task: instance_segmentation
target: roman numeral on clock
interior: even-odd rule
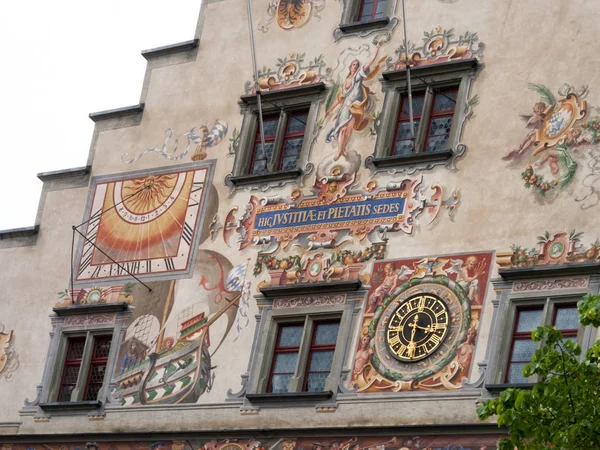
[[[436,334],[432,334],[434,335],[431,335],[430,340],[434,345],[438,345],[441,341],[441,337]]]
[[[400,343],[400,338],[398,334],[397,333],[394,337],[390,338],[388,342],[389,342],[390,346],[394,346]]]
[[[203,188],[204,182],[193,182],[192,187],[191,193],[193,193],[201,191]]]
[[[91,245],[86,251],[82,257],[82,258],[78,272],[78,275],[81,276],[87,269],[91,263],[93,254],[93,250],[92,252],[93,247]]]
[[[186,222],[184,222],[182,234],[182,237],[185,242],[188,246],[191,246],[194,234],[193,231],[192,227]]]
[[[397,353],[397,355],[402,356],[407,352],[407,346],[403,344],[402,344],[398,350]]]
[[[165,265],[168,271],[169,270],[175,270],[175,267],[174,263],[173,258],[164,258]]]

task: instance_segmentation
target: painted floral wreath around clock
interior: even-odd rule
[[[371,361],[372,366],[377,372],[390,381],[407,382],[422,380],[444,369],[455,357],[457,348],[466,338],[471,322],[470,302],[464,289],[456,282],[446,277],[426,277],[412,279],[403,284],[377,308],[372,321],[369,325],[368,332],[374,351]],[[396,332],[401,327],[406,329],[399,345],[395,342]],[[419,313],[424,317],[418,318]]]

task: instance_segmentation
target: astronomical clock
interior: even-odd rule
[[[148,172],[118,178],[94,179],[84,222],[78,229],[83,234],[75,274],[75,282],[82,283],[91,281],[116,280],[129,277],[127,271],[141,278],[164,279],[187,275],[191,270],[190,264],[195,253],[202,216],[206,187],[211,181],[212,165],[204,164],[188,170]]]
[[[370,391],[375,388],[397,391],[420,389],[430,389],[439,384],[432,381],[438,379],[440,373],[456,371],[458,367],[456,360],[457,352],[472,331],[471,302],[467,293],[457,282],[445,276],[427,276],[418,278],[413,278],[402,284],[381,302],[374,312],[371,319],[363,330],[363,335],[369,345],[370,362],[372,369],[361,372],[359,376],[363,389]]]
[[[365,303],[359,340],[357,344],[349,387],[359,394],[411,391],[440,391],[461,389],[479,381],[469,382],[481,316],[492,266],[493,252],[467,253],[407,258],[375,262],[372,269],[371,284]]]

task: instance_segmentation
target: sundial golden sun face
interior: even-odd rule
[[[95,183],[86,221],[85,237],[76,274],[77,281],[110,279],[127,276],[129,271],[135,275],[153,276],[186,271],[196,238],[208,169],[199,169],[142,176]]]
[[[393,313],[387,326],[386,335],[386,342],[392,355],[397,359],[404,362],[419,361],[426,358],[438,349],[448,332],[449,318],[448,309],[444,302],[435,295],[421,294],[406,300],[399,305]]]

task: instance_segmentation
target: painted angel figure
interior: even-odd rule
[[[544,119],[552,110],[556,104],[556,98],[546,86],[540,85],[530,84],[529,87],[540,95],[542,101],[535,103],[531,115],[521,115],[522,118],[527,121],[526,126],[530,130],[526,138],[517,149],[515,149],[501,159],[505,160],[515,160],[521,158],[534,143],[535,141],[536,130],[541,129]]]
[[[385,277],[383,281],[375,290],[368,299],[365,313],[373,313],[377,307],[383,301],[384,297],[391,293],[399,284],[404,279],[411,275],[415,271],[403,265],[399,270],[396,270],[396,266],[392,261],[384,266],[384,271]]]
[[[346,146],[354,130],[361,131],[369,124],[367,114],[372,105],[370,97],[373,93],[368,87],[363,84],[365,80],[369,80],[375,77],[384,58],[372,67],[379,53],[380,45],[378,42],[374,54],[370,61],[362,66],[357,58],[350,63],[348,75],[344,80],[334,102],[326,112],[326,116],[330,115],[335,109],[339,107],[334,123],[327,135],[326,142],[338,140],[338,150],[333,160],[337,161],[342,155],[347,156]]]
[[[356,353],[355,358],[353,369],[353,378],[355,379],[359,377],[362,373],[367,365],[369,364],[374,353],[373,349],[370,345],[371,340],[368,334],[368,328],[365,327],[361,333],[360,340],[360,347]]]
[[[456,281],[465,291],[473,304],[481,304],[479,282],[478,278],[485,272],[484,267],[484,262],[482,261],[478,263],[476,256],[468,256],[465,261],[458,259],[450,260],[451,268],[446,271],[450,274],[453,273],[457,274]]]

